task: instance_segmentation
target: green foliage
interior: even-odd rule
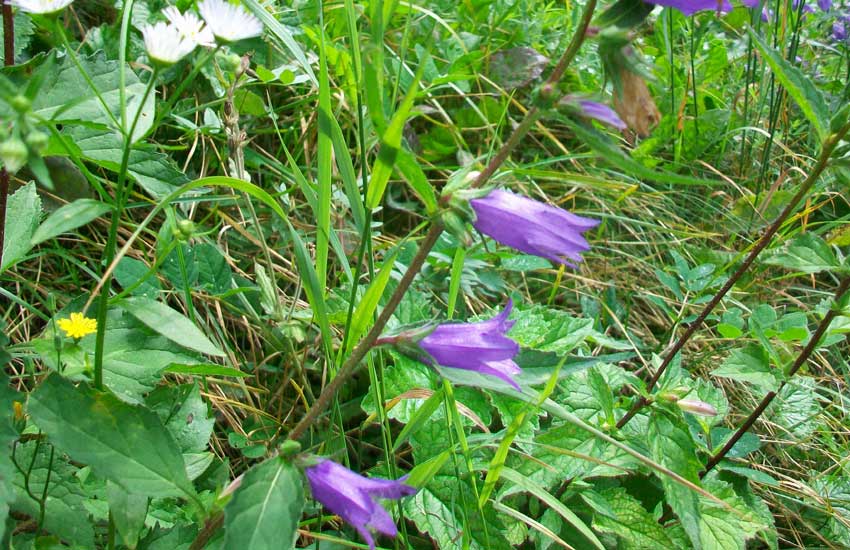
[[[322,457],[369,478],[400,479],[417,490],[403,499],[380,499],[399,531],[395,545],[405,548],[735,549],[850,545],[846,431],[848,296],[833,296],[848,274],[847,136],[848,44],[830,34],[841,10],[760,14],[737,4],[728,15],[706,9],[691,16],[639,0],[597,2],[295,2],[236,1],[262,23],[262,35],[196,49],[171,65],[154,63],[141,29],[165,21],[165,2],[128,2],[76,2],[53,18],[15,8],[14,60],[0,71],[0,160],[10,175],[0,266],[0,409],[0,539],[4,548],[340,548],[355,545],[361,525],[346,526],[334,504],[311,499],[302,469]],[[524,247],[567,238],[584,252],[577,268],[509,248],[460,219],[426,251],[422,239],[448,209],[447,181],[488,174],[483,193],[496,186],[600,222],[578,238],[562,219],[533,214],[551,236],[523,244],[525,224],[500,228]],[[414,341],[399,342],[418,327],[489,320],[510,298],[514,305],[507,333],[460,336],[468,369],[417,362]],[[474,366],[491,362],[493,340],[515,341],[518,388]],[[564,104],[595,109],[611,105],[632,127],[622,131]],[[79,338],[66,330],[74,314],[98,326]],[[771,401],[742,435],[737,428],[765,396]],[[791,213],[767,244],[758,240],[789,205]],[[352,499],[351,480],[342,477],[331,485]],[[172,7],[197,14],[197,0],[181,0]],[[381,548],[394,542],[375,531]],[[673,358],[672,344],[687,339]]]
[[[285,548],[293,548],[297,533],[298,519],[304,504],[304,497],[302,485],[302,476],[294,466],[280,459],[271,459],[256,466],[245,473],[240,486],[225,509],[225,530],[224,547],[229,548],[237,547],[262,549]]]

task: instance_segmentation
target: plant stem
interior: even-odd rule
[[[799,203],[807,196],[812,187],[826,168],[833,150],[850,129],[850,125],[845,125],[842,129],[826,138],[820,155],[813,169],[801,185],[798,191],[775,220],[766,230],[739,267],[716,294],[665,355],[663,361],[647,384],[646,390],[648,394],[654,387],[671,362],[700,327],[708,316],[740,279],[749,269],[757,257],[768,245],[787,219],[794,211]],[[636,402],[630,411],[619,420],[616,427],[621,428],[633,418],[649,401],[645,396],[641,396]]]
[[[776,391],[769,391],[740,427],[729,439],[720,451],[710,458],[700,475],[701,479],[718,464],[728,453],[740,439],[753,425],[787,383],[806,362],[817,347],[832,321],[839,313],[838,308],[832,307],[824,316],[808,343],[794,362]],[[835,293],[834,298],[836,302],[840,300],[850,287],[850,276],[846,276],[841,282]]]
[[[10,66],[14,64],[14,20],[11,5],[5,3],[5,0],[0,0],[0,10],[2,10],[4,37],[4,66]],[[3,254],[3,245],[5,241],[5,224],[7,199],[10,181],[10,175],[4,168],[0,168],[0,266],[2,266]]]
[[[307,413],[288,435],[289,439],[298,440],[306,430],[327,407],[332,399],[357,370],[363,358],[373,346],[424,263],[428,255],[442,233],[443,227],[441,222],[435,221],[431,226],[420,244],[419,248],[402,278],[372,327],[367,334],[352,351],[335,376],[323,390],[315,402],[310,408]]]
[[[378,338],[406,292],[443,230],[443,224],[435,220],[420,245],[416,255],[376,321],[367,334],[358,344],[340,368],[336,375],[324,389],[305,415],[288,435],[289,439],[298,440],[310,426],[329,405],[333,397],[356,371],[361,361],[375,344]],[[537,107],[532,107],[526,112],[525,116],[506,141],[472,183],[472,187],[479,187],[486,183],[508,158],[537,120],[541,113]],[[590,0],[586,6],[580,23],[566,51],[561,57],[544,85],[554,86],[559,81],[577,53],[584,40],[596,6],[596,0]]]

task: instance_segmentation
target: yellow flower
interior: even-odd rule
[[[66,319],[59,319],[56,324],[69,336],[75,338],[81,338],[97,331],[97,321],[86,317],[80,313],[76,312],[70,314],[70,318]]]

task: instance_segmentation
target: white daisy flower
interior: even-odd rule
[[[175,6],[170,6],[162,11],[170,23],[175,26],[182,36],[198,45],[211,47],[215,45],[215,38],[213,34],[200,18],[192,12],[188,12],[181,14]]]
[[[22,10],[29,13],[42,14],[51,14],[59,11],[63,9],[73,2],[73,0],[9,0],[9,4]]]
[[[234,5],[225,0],[202,0],[198,5],[198,10],[216,38],[224,42],[232,42],[262,35],[263,25],[260,21],[241,6]]]
[[[177,27],[163,22],[158,22],[153,25],[146,24],[141,27],[145,45],[149,58],[154,62],[166,65],[172,65],[193,51],[196,46],[195,42],[184,37]]]

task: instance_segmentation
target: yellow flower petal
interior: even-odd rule
[[[86,317],[80,313],[76,312],[70,314],[70,317],[66,319],[60,319],[56,322],[60,329],[64,331],[69,336],[73,338],[81,338],[97,331],[97,321]]]

